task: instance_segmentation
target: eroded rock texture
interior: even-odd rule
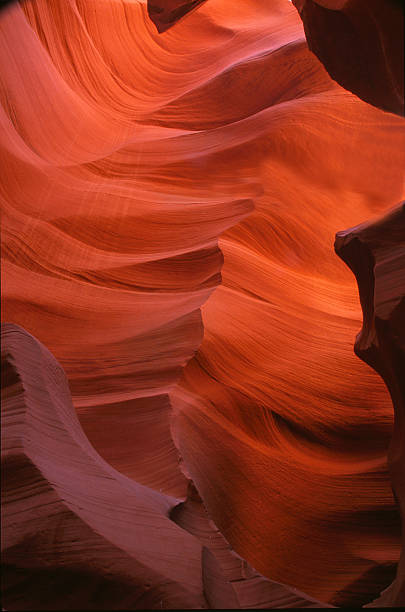
[[[201,50],[201,40],[179,61],[176,53],[184,55],[176,37],[162,45],[143,3],[38,1],[12,5],[2,13],[0,28],[2,100],[2,166],[5,170],[2,238],[4,291],[2,317],[24,326],[50,347],[67,372],[81,421],[92,442],[113,465],[143,483],[179,496],[186,492],[186,481],[178,467],[178,455],[170,437],[168,391],[177,381],[183,365],[192,357],[202,340],[201,305],[219,283],[222,258],[217,242],[218,234],[253,210],[252,198],[259,190],[245,160],[236,161],[231,175],[226,163],[217,159],[236,144],[206,132],[195,132],[184,125],[178,128],[156,125],[153,116],[205,80],[207,68],[220,71],[223,61],[215,48]],[[205,42],[217,29],[208,23]],[[221,46],[230,37],[219,35]]]
[[[366,101],[384,110],[404,116],[404,0],[293,0],[304,23],[306,37],[309,47],[320,59],[334,80]]]
[[[392,430],[392,409],[382,380],[352,354],[352,339],[362,317],[352,276],[332,252],[335,229],[352,226],[388,208],[404,198],[404,120],[364,103],[335,83],[307,47],[299,14],[288,0],[208,0],[159,35],[143,1],[89,0],[29,0],[4,9],[0,18],[1,133],[3,286],[3,318],[23,326],[53,352],[67,374],[76,412],[89,440],[104,459],[143,486],[182,499],[191,476],[208,512],[232,548],[262,575],[333,603],[364,603],[387,584],[385,571],[399,559],[399,523],[386,467],[386,449]]]
[[[319,602],[294,589],[267,579],[262,576],[244,560],[232,550],[228,543],[210,519],[200,497],[193,484],[190,482],[186,501],[181,503],[172,510],[170,516],[173,521],[199,539],[205,547],[203,551],[203,580],[205,593],[210,602],[212,607],[220,609],[227,608],[246,609],[244,608],[267,609],[271,608],[334,607],[323,603]]]
[[[402,553],[395,581],[372,606],[405,606],[405,203],[402,203],[383,218],[374,222],[366,223],[337,234],[335,248],[338,254],[352,270],[357,280],[363,314],[363,326],[355,341],[355,353],[379,373],[388,387],[393,403],[395,415],[393,435],[388,454],[389,468],[395,495],[400,507],[403,524]]]
[[[168,608],[209,607],[202,593],[201,571],[201,547],[197,541],[175,525],[166,515],[177,501],[142,486],[111,468],[94,450],[81,429],[71,401],[67,380],[62,369],[48,350],[19,326],[4,324],[2,328],[2,525],[3,603],[7,610],[36,609],[124,609],[143,608],[160,609],[162,600]]]
[[[286,586],[267,580],[234,553],[208,517],[197,494],[189,487],[191,494],[185,503],[148,489],[114,470],[95,452],[82,431],[71,401],[67,380],[61,367],[48,350],[22,328],[11,324],[3,324],[1,333],[2,401],[2,540],[3,586],[2,599],[7,610],[116,609],[157,609],[305,607],[323,607],[320,603]]]

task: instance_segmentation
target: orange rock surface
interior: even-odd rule
[[[336,84],[307,47],[300,15],[288,0],[210,0],[204,3],[170,2],[169,30],[150,21],[145,1],[33,0],[8,6],[0,15],[0,64],[3,286],[2,320],[21,325],[51,350],[66,372],[78,418],[91,443],[108,463],[143,486],[183,500],[191,477],[212,519],[233,549],[262,575],[338,605],[368,602],[390,582],[385,572],[393,570],[399,554],[399,520],[386,468],[386,451],[392,430],[392,407],[381,379],[353,354],[353,339],[360,326],[361,310],[353,277],[333,252],[334,233],[384,212],[404,197],[405,119],[370,106]]]

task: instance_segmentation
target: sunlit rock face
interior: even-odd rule
[[[366,104],[337,85],[307,47],[299,14],[288,0],[210,0],[204,3],[178,2],[144,2],[37,0],[9,6],[0,15],[3,198],[3,319],[22,325],[50,349],[66,371],[78,417],[92,444],[107,461],[140,484],[178,498],[186,496],[187,478],[192,478],[211,517],[235,551],[263,575],[334,603],[366,603],[390,582],[399,551],[399,522],[386,469],[386,451],[392,430],[392,408],[381,379],[352,353],[353,339],[360,326],[361,312],[353,277],[332,251],[335,231],[353,226],[390,208],[403,198],[404,120]]]
[[[221,72],[226,61],[235,61],[240,50],[230,43],[231,33],[205,18],[201,41],[192,36],[193,22],[179,36],[193,37],[193,47],[187,55],[176,31],[162,42],[142,3],[93,2],[73,3],[62,1],[49,3],[45,1],[14,4],[1,15],[1,61],[3,117],[2,166],[6,171],[4,214],[4,319],[19,323],[48,346],[67,371],[76,407],[87,434],[109,462],[143,483],[179,496],[185,493],[185,480],[178,468],[178,456],[170,437],[168,392],[203,339],[199,308],[219,283],[222,257],[217,244],[218,235],[253,209],[252,197],[260,191],[252,162],[243,158],[228,166],[228,151],[235,145],[232,131],[225,137],[184,127],[161,127],[153,119],[176,99],[205,83],[208,70]],[[224,60],[217,47],[230,49]]]

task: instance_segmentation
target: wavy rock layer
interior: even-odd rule
[[[352,339],[362,320],[354,283],[334,255],[332,248],[335,231],[344,218],[350,226],[393,205],[403,195],[404,122],[365,105],[326,81],[327,91],[310,92],[320,81],[321,71],[311,80],[311,72],[317,65],[309,56],[305,65],[297,53],[290,63],[300,76],[295,81],[289,71],[291,101],[287,104],[276,101],[253,116],[260,121],[261,135],[246,147],[245,154],[255,159],[265,194],[257,200],[254,213],[219,239],[224,256],[223,283],[203,308],[204,340],[196,358],[186,367],[181,386],[170,394],[177,414],[173,432],[185,464],[213,518],[234,548],[262,573],[291,583],[317,597],[342,605],[359,605],[371,600],[392,580],[399,551],[399,520],[387,474],[386,453],[393,423],[388,397],[380,381],[352,355]],[[240,103],[230,83],[231,100],[221,107],[225,115]],[[273,60],[288,56],[295,47],[291,44],[271,54]],[[269,67],[261,73],[269,91],[274,84]]]
[[[405,211],[404,202],[386,216],[372,223],[367,223],[337,234],[335,245],[337,253],[347,264],[356,276],[363,313],[363,326],[355,341],[355,353],[378,372],[386,383],[392,399],[395,415],[394,430],[388,454],[389,466],[394,492],[399,503],[403,523],[402,552],[396,579],[389,589],[371,606],[400,607],[405,605],[405,423]]]
[[[324,607],[321,603],[283,585],[267,580],[234,553],[207,516],[197,495],[180,504],[174,499],[140,485],[111,468],[94,450],[83,433],[73,407],[66,378],[62,369],[48,350],[22,328],[6,323],[2,328],[2,523],[3,601],[8,610],[34,609],[47,610],[76,609],[198,609],[292,607]]]
[[[404,4],[402,0],[293,0],[302,18],[309,47],[323,63],[332,78],[367,102],[384,110],[404,116]]]
[[[380,589],[378,569],[396,562],[399,548],[398,523],[385,464],[385,450],[393,427],[389,400],[380,380],[351,354],[352,337],[361,319],[352,277],[331,251],[335,228],[352,226],[403,199],[404,121],[368,106],[337,86],[307,48],[299,15],[288,0],[209,0],[160,36],[148,16],[145,2],[37,0],[6,8],[0,19],[2,141],[0,162],[5,170],[3,240],[4,318],[24,326],[52,351],[67,373],[75,407],[85,432],[103,458],[141,484],[178,497],[186,495],[187,474],[191,475],[210,515],[234,550],[265,576],[293,585],[317,598],[337,602],[362,602]],[[203,313],[205,338],[197,357],[187,366],[181,387],[175,387],[183,367],[201,344],[203,328],[199,309],[219,283],[222,260],[217,237],[223,233],[220,244],[225,258],[222,286],[209,299]],[[176,413],[171,436],[169,395]],[[362,575],[376,569],[378,576],[371,581]]]
[[[47,349],[19,326],[5,324],[2,328],[2,517],[3,602],[7,609],[107,609],[160,608],[162,600],[168,608],[203,608],[209,607],[202,593],[201,547],[197,541],[175,525],[166,515],[177,501],[140,485],[112,469],[94,450],[83,433],[72,405],[68,385],[63,370]]]
[[[207,51],[202,46],[219,32],[218,46],[226,46],[230,36],[206,19],[206,31],[187,56],[176,35],[167,37],[162,45],[142,3],[39,1],[12,6],[1,15],[2,141],[2,167],[6,169],[3,231],[4,319],[19,323],[48,345],[67,372],[75,404],[86,432],[105,458],[138,481],[176,495],[185,495],[186,482],[178,468],[178,457],[170,436],[168,392],[203,339],[199,308],[220,281],[221,256],[216,237],[252,210],[251,196],[258,192],[251,169],[242,159],[231,167],[219,161],[234,144],[231,131],[227,139],[187,128],[157,127],[149,116],[161,112],[175,99],[205,81],[207,69],[221,70],[217,46]]]

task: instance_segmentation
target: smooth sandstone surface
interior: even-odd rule
[[[332,252],[335,231],[381,214],[404,197],[405,120],[370,106],[336,84],[308,48],[299,14],[288,0],[209,0],[197,8],[183,2],[172,3],[170,28],[159,34],[146,2],[35,0],[7,7],[0,16],[3,207],[3,319],[21,325],[48,347],[66,371],[77,415],[92,445],[108,463],[144,487],[177,499],[185,498],[191,477],[211,517],[232,548],[262,575],[334,604],[360,605],[371,600],[390,582],[400,551],[399,520],[386,465],[386,451],[392,432],[392,407],[381,379],[352,354],[353,338],[360,325],[361,311],[353,277]]]
[[[7,610],[36,609],[46,610],[81,609],[198,609],[296,607],[324,607],[321,603],[295,590],[264,578],[233,552],[207,515],[196,493],[180,504],[177,500],[142,486],[111,468],[93,449],[81,428],[71,401],[67,380],[61,367],[45,347],[19,326],[3,323],[1,332],[2,404],[2,526],[3,600]]]
[[[22,328],[11,324],[3,324],[2,329],[2,526],[3,602],[7,610],[36,609],[159,609],[162,600],[168,608],[209,608],[202,592],[201,547],[197,541],[175,525],[167,515],[177,501],[142,486],[114,470],[95,452],[82,431],[71,401],[67,380],[62,369],[48,350]]]

